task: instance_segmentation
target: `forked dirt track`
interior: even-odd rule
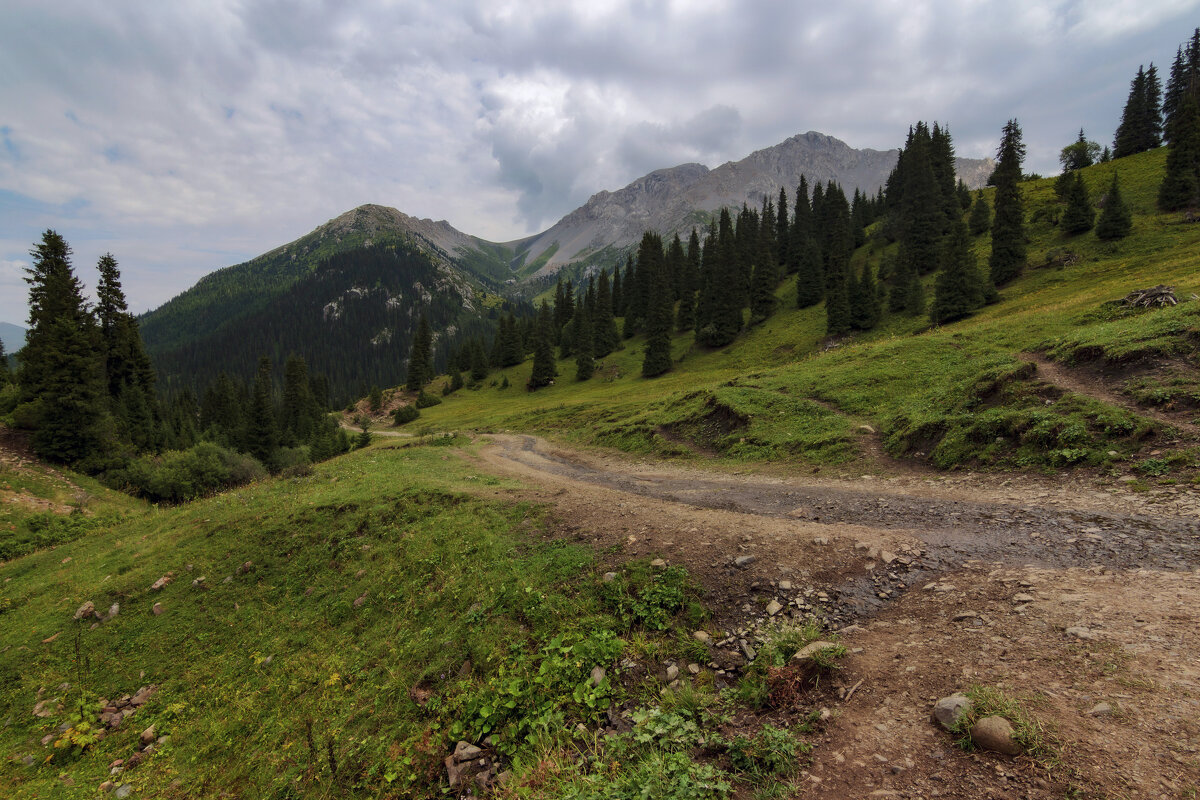
[[[1169,487],[1142,494],[1097,479],[980,476],[831,479],[814,476],[732,475],[611,455],[575,452],[530,436],[494,435],[476,458],[480,469],[518,479],[529,488],[496,492],[546,503],[554,509],[554,535],[592,544],[613,567],[633,557],[660,557],[685,566],[706,591],[714,631],[752,639],[771,599],[785,607],[772,622],[815,614],[843,633],[850,654],[831,682],[808,701],[832,713],[804,776],[803,797],[1194,798],[1200,790],[1200,496],[1191,488]],[[999,687],[1051,726],[1058,741],[1055,764],[961,751],[928,721],[934,699],[974,685]],[[808,708],[768,711],[785,722]]]

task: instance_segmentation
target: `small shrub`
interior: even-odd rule
[[[752,737],[740,735],[730,742],[728,751],[731,765],[734,770],[756,777],[771,777],[788,778],[794,776],[799,768],[798,753],[802,750],[802,746],[789,731],[777,728],[768,724]]]
[[[398,426],[406,424],[415,420],[420,416],[418,409],[415,405],[409,404],[398,407],[393,415],[394,425]]]
[[[419,393],[415,401],[415,405],[417,409],[422,409],[434,406],[442,403],[442,399],[434,395],[431,395],[422,390]]]

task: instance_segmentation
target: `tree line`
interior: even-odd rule
[[[252,387],[221,374],[203,390],[202,400],[187,386],[161,397],[156,372],[144,348],[136,318],[129,313],[116,258],[106,253],[98,262],[97,302],[92,307],[73,268],[71,248],[60,234],[48,229],[30,252],[32,263],[26,270],[30,312],[26,344],[17,354],[17,372],[0,371],[0,414],[16,428],[29,431],[31,448],[41,457],[98,476],[106,485],[158,500],[180,501],[265,474],[322,460],[348,449],[348,440],[328,412],[328,382],[322,377],[310,377],[304,359],[292,356],[285,365],[282,397],[272,383],[269,359],[262,358]]]

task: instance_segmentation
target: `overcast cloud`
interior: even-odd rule
[[[173,0],[168,3],[8,0],[0,12],[0,320],[23,323],[27,314],[22,273],[30,246],[50,226],[74,246],[76,268],[91,286],[97,257],[110,249],[120,262],[131,306],[138,312],[162,303],[206,273],[271,249],[364,202],[383,203],[491,240],[506,241],[542,230],[601,189],[614,190],[651,170],[693,160],[714,166],[811,129],[828,133],[856,147],[892,148],[901,144],[909,124],[920,119],[948,122],[960,156],[992,155],[1004,121],[1016,116],[1024,129],[1031,171],[1057,172],[1057,152],[1083,127],[1092,139],[1109,144],[1138,64],[1157,63],[1165,77],[1176,48],[1200,21],[1200,0],[970,0],[816,3],[719,0],[618,0],[490,2],[346,0]]]

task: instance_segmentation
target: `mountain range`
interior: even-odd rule
[[[319,339],[333,326],[370,323],[384,327],[354,331],[358,352],[334,359],[341,374],[333,384],[339,396],[364,390],[364,382],[399,381],[420,307],[429,305],[431,269],[439,275],[437,291],[451,293],[455,314],[444,301],[439,313],[444,326],[439,361],[467,330],[487,333],[507,302],[535,296],[560,272],[572,277],[620,264],[647,229],[668,237],[706,224],[723,207],[758,206],[784,189],[791,199],[803,175],[811,186],[835,181],[850,195],[857,189],[874,196],[897,162],[899,150],[856,149],[828,135],[810,131],[713,169],[694,163],[653,171],[616,191],[601,191],[542,233],[504,243],[491,242],[456,229],[447,222],[418,218],[381,205],[366,204],[332,219],[305,236],[244,263],[217,270],[171,300],[140,318],[143,338],[167,385],[203,386],[220,369],[249,378],[261,354],[278,360],[293,350],[313,361],[304,342]],[[359,284],[340,286],[316,272],[334,256],[382,246],[409,252],[399,263],[414,265],[413,253],[429,262],[408,276],[376,275],[343,266],[344,274],[353,274]],[[384,304],[360,314],[307,315],[316,327],[297,337],[283,334],[289,322],[281,309],[300,309],[304,303],[336,308],[350,297],[355,304]],[[990,159],[956,159],[957,175],[972,189],[984,184],[994,165]],[[395,369],[365,368],[367,364],[394,363]],[[344,369],[348,363],[363,363],[362,371]]]

